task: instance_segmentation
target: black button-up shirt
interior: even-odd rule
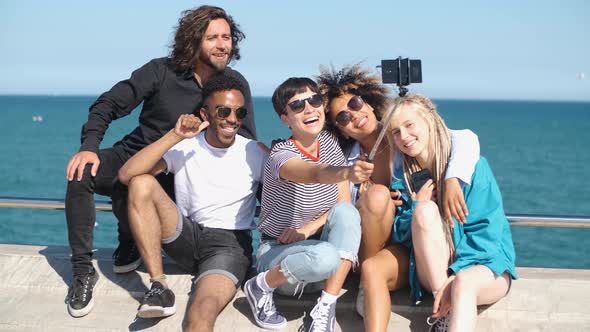
[[[98,153],[99,146],[109,125],[112,121],[130,114],[143,101],[143,105],[139,119],[139,126],[114,145],[117,150],[126,154],[127,159],[145,146],[157,140],[174,127],[180,115],[191,113],[198,115],[203,102],[202,91],[196,80],[192,71],[184,73],[176,73],[168,62],[168,58],[160,58],[152,60],[132,73],[130,78],[119,82],[108,91],[102,94],[93,104],[89,110],[88,122],[82,127],[80,151],[90,151]],[[238,79],[243,85],[245,89],[245,102],[248,112],[238,133],[243,136],[252,139],[256,139],[256,133],[252,100],[249,85],[243,76],[238,72],[226,66],[224,74]]]

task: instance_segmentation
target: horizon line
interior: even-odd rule
[[[590,103],[590,99],[538,99],[524,98],[520,99],[508,98],[474,98],[448,97],[428,97],[434,100],[471,101],[484,101],[497,102],[501,101],[516,102],[555,102],[578,103]],[[88,97],[97,98],[100,94],[29,94],[24,93],[8,94],[0,93],[0,97]],[[253,95],[252,98],[269,98],[270,100],[271,96],[259,95]]]

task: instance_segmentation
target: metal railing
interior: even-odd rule
[[[552,227],[577,228],[590,228],[590,217],[586,216],[576,216],[519,214],[507,214],[507,218],[512,226]],[[62,210],[66,207],[63,199],[34,198],[22,197],[8,197],[0,196],[0,208],[4,207],[9,208],[53,209]],[[111,201],[98,200],[94,202],[96,210],[101,211],[111,211]],[[259,213],[259,209],[257,209],[257,216]]]
[[[43,209],[48,209],[61,210],[65,209],[65,203],[64,199],[37,198],[21,197],[14,197],[0,196],[0,207],[11,208],[20,208]],[[111,211],[112,209],[110,201],[96,200],[95,205],[96,210],[101,211]]]

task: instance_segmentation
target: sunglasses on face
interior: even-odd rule
[[[295,113],[299,113],[303,111],[305,108],[305,104],[306,100],[309,104],[309,105],[315,108],[319,107],[321,106],[323,102],[322,98],[319,94],[315,94],[307,98],[296,100],[291,102],[287,104],[291,110]]]
[[[224,119],[230,116],[231,112],[232,112],[232,108],[225,106],[218,106],[216,109],[216,113],[217,117]],[[241,120],[245,118],[248,112],[246,107],[239,107],[235,109],[235,115],[238,120]]]
[[[350,110],[355,112],[359,111],[363,108],[364,104],[364,102],[360,96],[353,96],[348,102],[346,107]],[[352,121],[352,114],[348,111],[341,111],[335,116],[335,121],[342,126],[345,126]]]

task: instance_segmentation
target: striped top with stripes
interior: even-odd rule
[[[288,228],[299,228],[308,223],[315,220],[334,206],[337,201],[338,191],[337,184],[311,184],[297,183],[280,178],[279,172],[281,167],[289,160],[293,158],[298,158],[311,163],[339,166],[345,165],[345,158],[335,136],[325,130],[320,133],[318,140],[318,158],[310,155],[299,149],[292,139],[278,143],[272,149],[265,165],[260,220],[258,228],[262,233],[275,238],[280,236],[283,231]]]

